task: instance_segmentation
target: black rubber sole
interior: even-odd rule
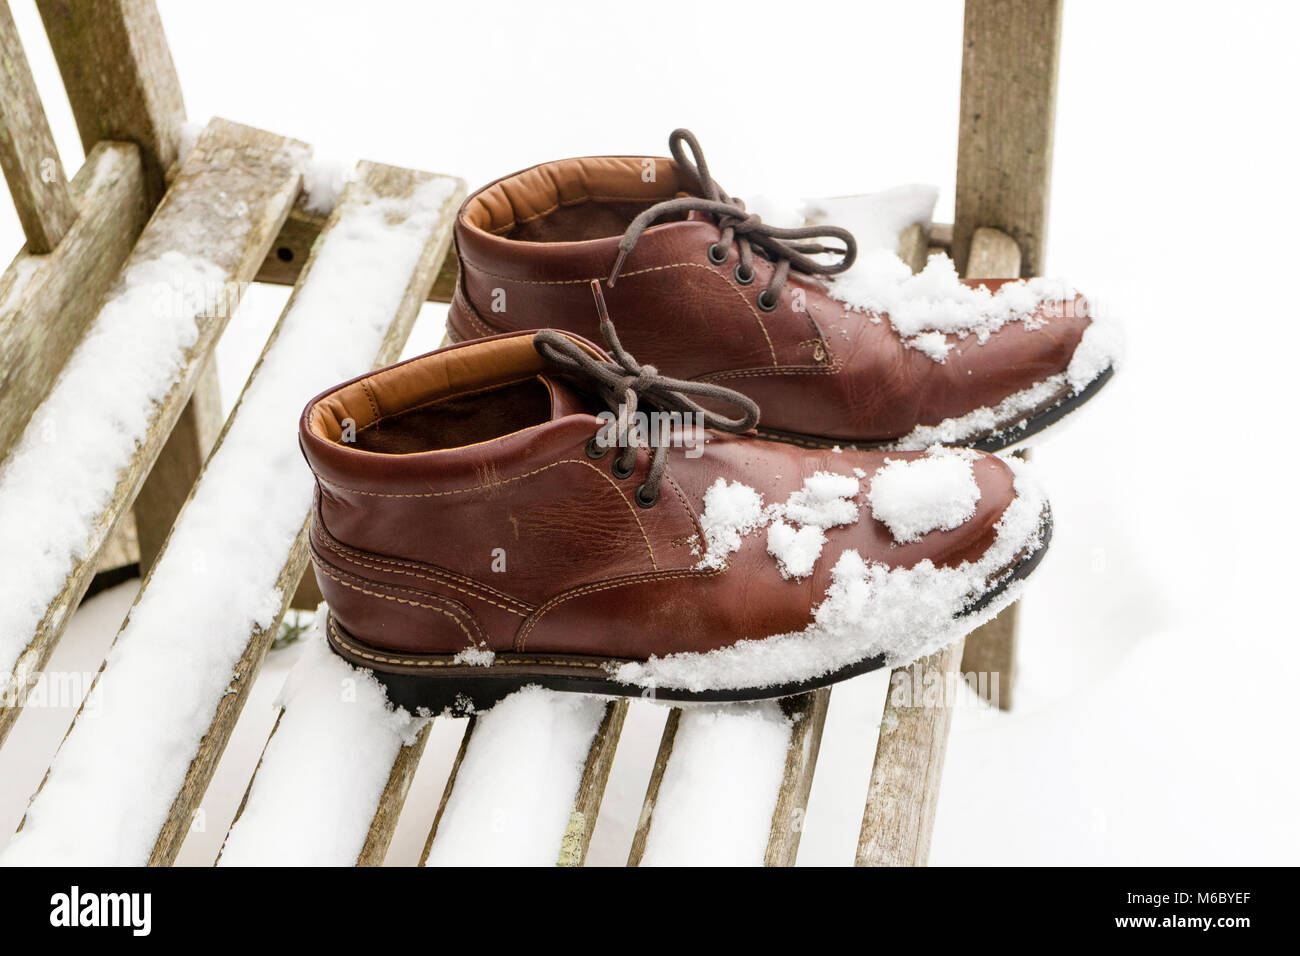
[[[1003,450],[1045,430],[1088,401],[1113,377],[1113,365],[1101,373],[1080,392],[1072,394],[1028,417],[1017,420],[975,439],[951,443],[956,447],[971,447],[979,451],[994,452]],[[811,435],[765,429],[760,426],[757,431],[762,438],[809,448],[845,447],[860,450],[892,449],[896,440],[868,442],[852,442],[842,439],[827,439]]]
[[[407,658],[401,670],[385,666],[385,652],[370,647],[345,632],[331,617],[328,636],[331,649],[354,665],[369,669],[386,688],[390,701],[411,711],[464,716],[485,711],[510,694],[532,685],[556,691],[686,702],[738,702],[786,697],[804,693],[884,667],[883,655],[866,658],[816,678],[761,687],[697,691],[668,688],[645,689],[610,679],[603,665],[625,663],[611,658],[594,667],[591,660],[553,655],[539,662],[536,655],[499,654],[491,666],[451,665],[446,654]],[[979,613],[1037,567],[1048,549],[1052,531],[1051,510],[1045,508],[1040,525],[1041,546],[1024,556],[991,587],[955,617],[954,621]],[[420,660],[429,665],[436,660],[438,673],[433,666],[420,670]],[[533,658],[528,663],[514,664],[512,658]]]
[[[971,447],[984,452],[997,452],[1045,430],[1088,401],[1113,377],[1114,369],[1112,365],[1101,373],[1082,390],[1024,420],[1001,431],[996,431],[985,437],[972,443]]]

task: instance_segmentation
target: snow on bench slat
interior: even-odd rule
[[[554,866],[560,856],[589,751],[605,714],[606,702],[603,698],[528,687],[507,697],[475,720],[466,731],[471,735],[432,833],[424,866],[494,865]]]
[[[296,443],[297,416],[309,396],[362,370],[380,351],[396,314],[412,318],[436,271],[434,247],[445,248],[445,227],[459,181],[429,177],[406,198],[375,196],[365,182],[352,183],[320,241],[240,401],[113,648],[96,687],[102,704],[92,719],[80,716],[56,757],[20,831],[0,858],[5,863],[142,864],[149,860],[220,702],[234,684],[245,694],[251,675],[236,671],[251,639],[268,643],[289,596],[277,585],[302,534],[314,484]],[[379,177],[385,168],[367,165]]]
[[[664,743],[672,748],[656,793],[652,785],[643,814],[644,848],[638,859],[634,848],[632,863],[644,866],[667,865],[763,865],[794,726],[777,701],[762,701],[757,703],[680,709],[673,736]]]
[[[299,176],[289,151],[292,140],[214,119],[140,237],[118,281],[4,463],[0,476],[0,691],[11,674],[19,691],[41,668],[93,573],[96,555],[159,452],[188,395],[203,360],[270,245],[297,192]],[[9,706],[0,709],[0,738],[14,716]]]
[[[402,748],[422,745],[427,718],[415,717],[389,703],[384,689],[370,672],[356,669],[329,650],[324,637],[327,609],[320,605],[303,654],[287,678],[277,703],[282,713],[262,758],[241,812],[229,833],[218,864],[222,866],[349,866],[355,864],[366,844],[392,769]]]

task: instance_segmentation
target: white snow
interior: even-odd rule
[[[777,559],[783,577],[803,577],[810,573],[825,541],[824,529],[855,522],[860,513],[852,498],[860,491],[857,478],[828,472],[818,472],[804,480],[802,487],[791,493],[785,502],[764,507],[762,495],[743,483],[718,478],[705,494],[705,510],[699,519],[709,546],[696,568],[722,568],[731,553],[737,550],[745,536],[770,524],[768,535],[768,550]]]
[[[937,363],[944,363],[953,345],[948,342],[944,333],[937,331],[932,331],[921,333],[904,340],[904,345],[922,352]]]
[[[793,727],[775,700],[755,703],[717,707],[690,707],[683,709],[674,741],[673,752],[662,779],[641,866],[762,865]]]
[[[705,497],[705,510],[699,519],[705,536],[706,550],[697,568],[720,568],[725,565],[727,557],[740,547],[742,537],[760,527],[765,521],[762,495],[740,482],[729,482],[719,477],[707,491]]]
[[[860,256],[854,267],[828,284],[830,294],[854,310],[869,313],[874,321],[885,315],[905,344],[942,363],[948,350],[941,334],[973,335],[981,345],[1008,322],[1019,321],[1034,329],[1049,321],[1052,308],[1062,309],[1072,304],[1077,293],[1072,285],[1061,279],[1035,278],[1006,283],[993,293],[983,286],[971,287],[961,282],[951,259],[943,255],[932,255],[922,271],[915,274],[895,255],[886,250],[870,250]],[[1047,304],[1046,315],[1036,314]]]
[[[826,537],[822,528],[810,524],[796,527],[776,518],[768,528],[767,551],[777,559],[782,576],[788,578],[800,578],[810,575],[826,541]]]
[[[327,215],[332,211],[351,176],[352,165],[337,160],[313,159],[301,165],[305,200],[303,205],[308,211],[321,215]]]
[[[985,588],[1023,552],[1041,547],[1041,523],[1045,502],[1026,465],[1015,459],[1007,460],[1015,475],[1016,496],[997,523],[995,541],[978,561],[964,563],[955,568],[937,567],[927,559],[908,569],[866,562],[855,549],[843,552],[834,567],[832,582],[810,625],[803,631],[747,640],[708,653],[681,653],[621,665],[612,671],[616,680],[636,685],[689,689],[761,687],[822,676],[865,658],[883,654],[887,666],[903,665],[958,639],[1014,599],[1020,588],[1014,584],[982,611],[956,618]]]
[[[896,251],[900,233],[914,223],[930,224],[939,191],[934,185],[910,184],[867,195],[812,199],[806,200],[803,206],[804,217],[809,223],[837,225],[847,229],[853,234],[860,254],[874,250]]]
[[[554,865],[558,858],[588,751],[603,716],[605,700],[594,696],[553,692],[529,686],[504,699],[485,714],[479,715],[425,864],[429,866]]]
[[[13,668],[49,605],[59,593],[111,497],[120,473],[145,439],[154,403],[161,402],[170,390],[187,349],[198,339],[196,316],[213,311],[222,292],[223,270],[202,258],[172,252],[132,265],[86,332],[43,403],[36,410],[0,472],[0,684]]]
[[[490,648],[474,646],[458,652],[453,659],[453,663],[474,666],[489,666],[495,661],[495,654]]]
[[[353,866],[365,842],[371,820],[401,746],[413,743],[425,721],[389,704],[385,691],[368,670],[358,670],[330,651],[324,637],[328,610],[322,603],[309,633],[301,639],[307,647],[287,678],[277,704],[284,709],[264,753],[243,810],[228,837],[219,861],[221,866]]]
[[[859,490],[858,478],[827,472],[818,472],[805,479],[803,486],[791,494],[783,504],[771,506],[765,514],[772,522],[768,530],[767,544],[768,552],[777,558],[780,572],[785,578],[798,578],[810,575],[826,541],[824,529],[855,523],[859,516],[859,508],[853,500]]]
[[[377,199],[350,207],[320,247],[308,281],[301,287],[111,653],[99,682],[103,705],[93,720],[79,719],[52,763],[44,789],[34,798],[23,830],[0,861],[143,864],[252,630],[274,625],[286,597],[276,588],[285,558],[310,507],[312,480],[295,442],[298,411],[308,396],[362,369],[376,352],[454,181],[432,179],[407,200]],[[169,381],[154,355],[165,330],[139,332],[143,306],[135,302],[108,306],[110,326],[126,341],[110,339],[92,349],[95,375],[85,379],[53,407],[63,412],[100,398],[115,424],[112,437],[96,426],[57,421],[79,449],[36,445],[28,457],[18,458],[24,488],[0,495],[0,540],[24,531],[41,533],[26,544],[69,538],[35,525],[26,510],[79,484],[96,489],[107,483],[102,473],[131,451],[125,440],[144,427],[144,412],[113,395],[128,370],[139,367],[144,384],[163,392]],[[127,296],[178,274],[188,277],[187,290],[211,274],[188,261],[163,264],[155,282],[128,283]],[[34,471],[40,463],[69,474],[62,489]],[[51,522],[74,510],[59,502],[35,510]],[[8,640],[18,600],[0,602]],[[25,598],[40,588],[28,578],[20,584]],[[47,588],[62,581],[48,570],[40,584]],[[30,598],[20,608],[26,624],[34,612]],[[89,493],[82,514],[102,505]],[[121,363],[109,373],[101,364],[116,355]]]
[[[927,456],[911,460],[889,459],[873,476],[867,497],[874,517],[886,525],[899,543],[913,542],[931,531],[955,529],[975,515],[980,493],[969,456],[946,452],[936,445]]]
[[[859,510],[853,499],[859,492],[858,478],[829,472],[818,472],[805,479],[802,487],[790,495],[786,502],[775,511],[779,516],[802,525],[809,525],[821,528],[829,528],[853,523],[858,519]]]
[[[1065,396],[1078,394],[1108,368],[1121,366],[1124,358],[1124,337],[1121,326],[1112,320],[1094,313],[1092,322],[1085,331],[1065,372],[1054,375],[1009,396],[994,406],[978,407],[961,416],[946,419],[935,425],[921,425],[888,446],[893,450],[921,450],[936,444],[956,444],[981,436],[1007,430],[1058,395]],[[1078,418],[1077,410],[1067,420]],[[1055,430],[1060,431],[1059,422]]]

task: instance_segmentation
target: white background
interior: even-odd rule
[[[1298,8],[1285,3],[1066,2],[1047,273],[1067,275],[1128,324],[1130,359],[1107,394],[1035,457],[1054,504],[1057,537],[1024,605],[1017,707],[1007,716],[969,704],[955,715],[931,857],[933,863],[1294,863],[1300,860],[1300,775],[1297,771],[1297,493],[1294,415],[1300,318],[1294,273]],[[463,176],[472,186],[542,160],[589,153],[664,153],[669,130],[686,125],[700,136],[717,179],[734,195],[829,196],[924,181],[941,186],[937,219],[950,222],[956,157],[962,18],[960,2],[771,4],[352,3],[162,2],[160,6],[192,120],[219,115],[307,140],[321,157],[366,158]],[[884,684],[871,675],[836,690],[800,862],[851,862]],[[182,862],[210,862],[273,718],[269,703],[294,651],[273,653],[207,800],[208,832],[190,838]],[[664,716],[645,704],[629,720],[591,862],[622,861]],[[12,832],[72,711],[26,713],[0,757],[0,834]],[[389,861],[414,859],[458,740],[458,726],[438,723]],[[94,600],[75,617],[51,668],[94,670],[133,596],[129,585]],[[70,176],[83,154],[32,2],[12,4]],[[237,392],[283,299],[283,290],[254,291],[218,352],[227,401]],[[441,337],[442,307],[426,307],[412,348],[432,348]],[[0,241],[17,250],[22,236],[9,203],[0,204]]]

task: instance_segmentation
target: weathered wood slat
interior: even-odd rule
[[[630,849],[627,863],[629,867],[639,866],[644,857],[655,810],[675,744],[682,717],[682,709],[674,707],[670,712],[665,722],[659,746],[648,783],[642,809]]]
[[[398,354],[450,241],[450,216],[463,187],[460,181],[365,163],[344,196],[322,240],[304,274],[140,594],[93,691],[108,703],[90,720],[77,720],[27,816],[40,824],[34,837],[24,830],[9,848],[107,862],[166,864],[175,857],[279,623],[287,599],[307,560],[306,531],[312,481],[292,442],[284,443],[275,422],[292,429],[302,398],[355,369],[358,353],[386,363]],[[141,663],[164,647],[191,660],[212,660],[186,679],[196,682],[188,700],[166,695],[136,703],[129,689],[142,678]],[[151,734],[147,754],[158,766],[136,767],[137,778],[98,780],[93,797],[77,790],[96,754],[128,733],[139,748],[142,733]],[[99,813],[120,837],[111,845],[87,835],[88,850],[67,846],[68,833],[88,825],[80,812],[68,811],[86,800],[85,817]],[[162,611],[180,600],[190,620],[201,622],[195,633],[177,633]],[[361,242],[386,241],[382,274],[375,275],[375,258],[359,255]],[[252,273],[280,224],[264,232],[265,243],[245,262]],[[203,589],[195,582],[196,560],[204,576],[225,586]],[[80,765],[82,780],[62,779],[59,770]],[[301,157],[302,146],[280,147],[280,156]],[[230,191],[227,200],[241,208],[246,192]],[[194,162],[189,159],[164,208]],[[243,162],[242,148],[225,160]],[[42,808],[46,798],[57,808],[53,814]],[[279,211],[285,215],[292,190]]]
[[[910,687],[951,687],[951,674],[966,669],[962,661],[965,641],[959,641],[905,668],[896,669],[891,675],[891,692],[886,699],[855,860],[857,865],[922,866],[927,862],[951,717],[951,702],[945,698],[936,706],[915,706],[905,694],[896,699],[892,691],[898,681]],[[1019,259],[1019,248],[1006,235],[991,229],[978,230],[969,258],[975,271],[969,278],[1006,277]],[[990,628],[1015,608],[1014,604],[984,628]],[[985,640],[978,628],[971,639]]]
[[[136,559],[143,574],[151,567],[220,433],[224,421],[217,370],[217,357],[212,353],[197,376],[193,391],[139,492],[132,509],[136,538]]]
[[[499,865],[544,863],[543,855],[561,866],[579,866],[584,862],[627,711],[627,700],[608,700],[595,715],[583,709],[587,702],[561,696],[537,701],[525,715],[538,716],[537,706],[543,707],[560,728],[560,737],[580,731],[588,736],[582,767],[572,776],[565,771],[568,761],[546,768],[544,777],[520,781],[526,789],[508,793],[491,791],[482,779],[461,779],[467,759],[476,758],[479,766],[508,762],[512,756],[500,749],[513,745],[533,728],[512,720],[504,709],[510,706],[510,698],[486,714],[469,719],[424,847],[419,865],[462,865],[467,863]],[[557,828],[551,809],[561,801],[570,807],[563,825]],[[483,720],[503,721],[490,732],[483,730]],[[510,839],[503,842],[503,831]]]
[[[62,77],[84,148],[88,153],[99,140],[119,140],[139,144],[151,202],[157,202],[164,189],[164,172],[177,160],[185,112],[179,81],[154,0],[37,0],[37,5]]]
[[[914,272],[918,272],[925,266],[930,246],[929,237],[923,224],[916,223],[906,228],[900,235],[897,252],[898,256]]]
[[[117,279],[121,267],[148,218],[138,150],[131,144],[104,142],[92,150],[70,186],[79,213],[56,250],[40,257],[25,248],[0,277],[0,460],[4,457],[55,379],[88,322],[97,314],[105,293]]]
[[[28,424],[0,474],[0,495],[29,496],[0,522],[0,577],[23,596],[0,611],[0,673],[10,673],[15,686],[26,689],[43,666],[97,567],[98,553],[135,497],[185,404],[204,362],[286,214],[301,183],[295,160],[305,147],[278,136],[218,119],[211,121],[176,182],[136,242],[119,279],[47,397]],[[60,539],[25,533],[25,515],[56,514],[78,506],[85,524],[66,527]],[[124,379],[115,358],[143,339],[156,342],[150,358]],[[96,426],[96,414],[108,414],[87,397],[103,394],[113,382],[113,408],[132,408],[128,425],[109,419]],[[17,706],[0,706],[0,740],[16,718]],[[101,436],[126,433],[135,441],[133,453],[123,441],[101,449]],[[45,610],[29,621],[30,609],[38,604]],[[56,570],[63,584],[52,584]]]
[[[256,281],[280,285],[294,285],[310,250],[327,217],[311,212],[299,203],[291,212],[256,277]],[[428,301],[446,303],[451,301],[458,275],[458,258],[450,254],[445,259],[428,296]]]
[[[309,563],[306,536],[306,518],[285,560],[275,586],[282,598],[273,625],[254,630],[233,672],[231,691],[222,697],[160,834],[149,862],[153,865],[169,864],[178,853],[194,808],[198,805],[277,630],[289,595]],[[429,232],[411,275],[407,278],[397,306],[371,366],[376,367],[394,361],[410,332],[427,288],[450,244],[450,214],[463,187],[457,187],[444,205],[437,224]],[[329,221],[332,225],[361,205],[391,197],[406,198],[434,177],[428,174],[363,162],[356,181],[346,189]],[[407,791],[400,783],[419,760],[403,747],[386,788],[371,823],[361,857],[367,861],[381,860],[393,832],[387,823],[396,824],[396,812]],[[286,321],[311,276],[310,268],[320,248],[316,246],[249,381],[253,381],[279,340]],[[212,455],[217,455],[232,424],[228,423]],[[359,274],[354,281],[365,282],[368,278]],[[240,413],[237,405],[232,421]]]
[[[858,866],[924,866],[928,856],[952,712],[946,700],[935,706],[901,706],[892,693],[886,699],[855,861]],[[911,687],[948,686],[950,674],[957,669],[962,650],[961,641],[891,674],[891,691],[897,679],[906,679]]]
[[[783,708],[794,724],[776,807],[773,813],[771,830],[765,856],[765,866],[794,866],[803,829],[804,819],[820,747],[821,739],[830,699],[830,687],[784,700]]]
[[[621,699],[608,704],[589,750],[557,861],[558,866],[582,866],[585,861],[628,709],[628,700]]]
[[[28,251],[43,255],[54,249],[77,215],[62,165],[8,3],[0,3],[0,159],[27,241]]]
[[[1023,274],[1034,275],[1041,273],[1047,226],[1058,64],[1062,19],[1062,0],[966,0],[953,248],[953,257],[958,269],[969,275],[968,260],[974,231],[980,227],[997,228],[1008,234],[1021,249]]]
[[[984,689],[986,696],[996,695],[996,703],[1001,710],[1010,710],[1014,700],[1016,644],[1019,602],[1004,609],[997,617],[978,628],[967,637],[960,667],[964,674],[976,675],[975,687]],[[987,278],[1019,275],[1021,254],[1016,242],[1003,232],[982,226],[974,232],[967,273],[971,278]],[[980,674],[988,674],[987,680],[978,680]]]

